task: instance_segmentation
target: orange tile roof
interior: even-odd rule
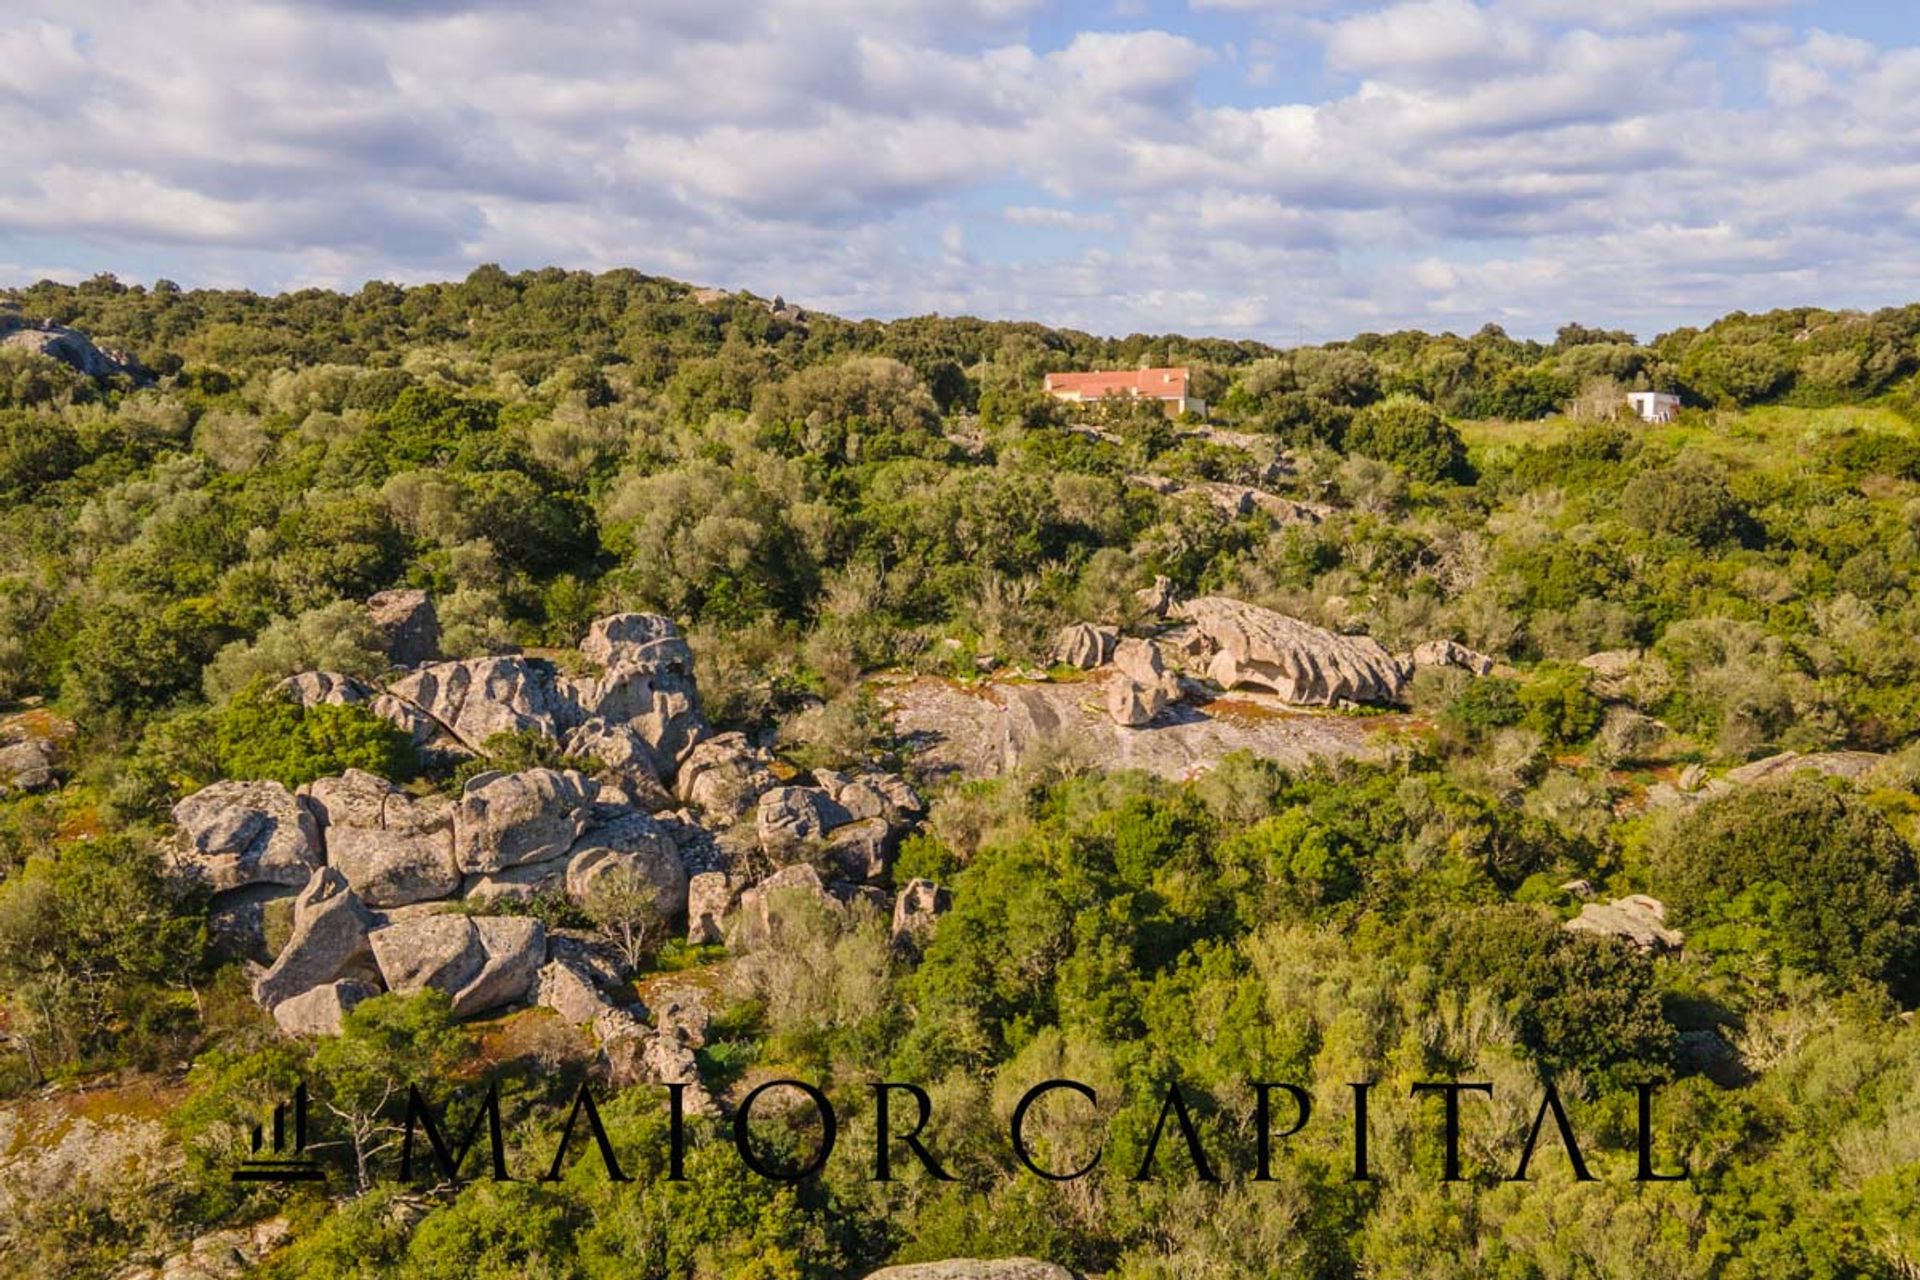
[[[1084,399],[1095,399],[1114,393],[1161,399],[1183,398],[1188,395],[1190,372],[1185,366],[1121,371],[1050,373],[1045,378],[1045,391],[1059,393],[1077,393]]]

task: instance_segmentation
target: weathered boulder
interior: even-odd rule
[[[725,871],[714,870],[695,873],[688,878],[688,922],[687,941],[695,946],[723,941],[723,922],[733,903],[733,882]]]
[[[355,705],[369,703],[376,695],[372,687],[355,677],[335,672],[313,670],[299,673],[283,679],[276,689],[304,707],[324,705]]]
[[[852,773],[818,769],[812,771],[817,785],[854,820],[877,817],[885,819],[895,829],[910,825],[926,811],[924,802],[912,785],[899,775],[873,769],[865,769]]]
[[[453,803],[442,796],[416,800],[386,780],[356,769],[340,777],[316,780],[308,790],[308,797],[321,823],[329,864],[339,869],[363,901],[377,908],[448,897],[460,889],[461,876],[453,855]]]
[[[886,876],[896,845],[896,831],[882,816],[857,819],[834,828],[827,836],[828,857],[841,876],[853,882],[876,882]]]
[[[574,1026],[589,1026],[602,1014],[614,1007],[585,968],[569,960],[557,958],[550,961],[539,971],[537,1003],[552,1009],[565,1021]]]
[[[1014,1257],[994,1260],[961,1259],[887,1267],[867,1275],[864,1280],[1077,1280],[1075,1274],[1058,1265],[1026,1257]]]
[[[900,891],[895,900],[892,919],[891,940],[895,947],[915,955],[922,951],[940,916],[951,908],[951,895],[947,889],[928,879],[916,878],[909,881]]]
[[[1109,680],[1106,690],[1106,702],[1108,713],[1116,724],[1131,728],[1143,727],[1149,724],[1167,708],[1169,702],[1163,689],[1157,685],[1146,685],[1122,675]]]
[[[1447,667],[1462,669],[1476,676],[1486,676],[1492,673],[1496,664],[1494,658],[1449,639],[1438,639],[1425,642],[1415,647],[1408,660],[1415,669]]]
[[[427,592],[415,589],[395,589],[377,593],[366,602],[368,614],[384,642],[385,651],[392,662],[401,666],[414,666],[432,661],[439,656],[440,628],[435,608]]]
[[[563,745],[567,754],[595,759],[604,769],[617,776],[640,776],[657,785],[661,777],[661,761],[650,743],[632,725],[611,722],[602,717],[595,716],[567,732]]]
[[[407,995],[431,988],[448,994],[455,1016],[466,1017],[527,998],[533,992],[540,967],[545,961],[545,933],[540,921],[527,917],[471,917],[453,914],[413,916],[374,930],[369,938],[377,964],[389,990]]]
[[[1811,753],[1784,752],[1731,769],[1721,779],[1722,784],[1751,785],[1782,779],[1803,771],[1851,781],[1861,778],[1886,760],[1886,755],[1873,752],[1849,750]]]
[[[311,813],[286,787],[274,781],[226,781],[215,783],[181,800],[171,812],[181,836],[173,851],[173,864],[181,873],[199,879],[217,893],[259,883],[305,886],[322,859],[318,828]]]
[[[122,353],[97,347],[87,333],[47,320],[35,323],[25,321],[16,311],[0,311],[0,348],[22,350],[61,362],[88,377],[103,378],[118,374],[124,374],[137,380],[144,380],[146,374],[132,358]]]
[[[671,776],[679,759],[707,730],[694,681],[692,655],[672,620],[657,614],[619,614],[594,621],[580,647],[583,658],[602,667],[600,674],[563,681],[563,690],[579,722],[595,717],[633,727],[655,755],[655,775],[663,779]]]
[[[844,913],[849,907],[847,891],[834,892],[813,866],[804,863],[786,867],[742,892],[738,911],[729,917],[727,943],[730,948],[745,950],[777,939],[780,918],[791,909],[806,912],[820,910],[835,914]]]
[[[1133,593],[1135,604],[1149,618],[1164,619],[1176,604],[1175,588],[1171,580],[1163,575],[1156,575],[1152,584]]]
[[[1210,596],[1189,601],[1180,610],[1206,637],[1215,650],[1207,675],[1223,687],[1249,686],[1266,689],[1293,703],[1329,706],[1344,702],[1397,702],[1407,675],[1386,649],[1370,637],[1338,634],[1281,614],[1226,597]]]
[[[597,785],[577,772],[539,768],[511,774],[493,772],[478,774],[466,782],[454,810],[454,847],[457,864],[462,871],[485,873],[559,857],[569,852],[588,825]]]
[[[665,828],[647,812],[631,811],[615,815],[589,829],[575,845],[567,862],[566,890],[575,902],[585,903],[607,875],[632,876],[653,891],[657,908],[663,916],[676,918],[687,909],[688,878],[677,847]]]
[[[388,691],[431,717],[471,750],[484,753],[486,741],[496,734],[534,732],[556,740],[572,711],[558,690],[552,667],[517,655],[438,663],[421,667],[391,684]]]
[[[1054,663],[1083,670],[1090,670],[1108,661],[1118,640],[1118,633],[1114,628],[1085,623],[1068,625],[1059,633],[1054,643],[1051,656]]]
[[[1605,903],[1586,903],[1577,917],[1566,922],[1565,928],[1572,931],[1593,933],[1622,938],[1644,952],[1679,948],[1684,935],[1665,926],[1666,909],[1661,901],[1646,895],[1631,895]]]
[[[743,733],[729,732],[704,739],[693,746],[679,766],[676,781],[677,798],[698,808],[712,821],[722,825],[734,822],[756,807],[762,795],[777,785],[768,753],[751,745]]]
[[[326,866],[315,870],[294,903],[292,933],[272,965],[253,982],[253,993],[257,1002],[270,1011],[287,1000],[322,985],[344,979],[369,978],[373,956],[368,943],[372,918],[339,871]]]
[[[469,902],[484,905],[505,902],[527,903],[541,897],[557,897],[565,892],[568,855],[563,854],[538,862],[520,864],[487,873],[471,874],[463,876],[460,897]]]
[[[50,743],[42,739],[29,739],[0,746],[0,797],[15,793],[33,792],[51,787],[55,783],[54,750]]]
[[[673,620],[661,614],[623,613],[599,618],[590,624],[579,645],[580,652],[587,661],[606,668],[626,661],[651,661],[681,670],[691,670],[692,656]]]
[[[345,1015],[360,1002],[379,994],[379,988],[370,982],[348,979],[320,985],[273,1006],[272,1014],[281,1032],[289,1036],[332,1036],[340,1034]]]
[[[1113,664],[1118,674],[1107,685],[1107,705],[1110,716],[1121,726],[1138,727],[1148,724],[1182,696],[1179,680],[1167,667],[1159,647],[1147,640],[1128,638],[1120,641],[1114,649]]]
[[[651,988],[648,997],[657,1031],[695,1049],[706,1045],[713,1018],[712,996],[703,988],[690,985],[672,985]]]
[[[760,796],[756,824],[756,829],[761,850],[778,862],[790,859],[811,843],[824,839],[829,831],[848,822],[852,816],[821,788],[784,786],[771,789]]]

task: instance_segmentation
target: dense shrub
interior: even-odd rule
[[[1913,850],[1879,812],[1819,779],[1801,776],[1779,785],[1749,788],[1709,800],[1675,826],[1655,856],[1659,882],[1698,944],[1719,953],[1767,955],[1795,968],[1844,980],[1862,978],[1885,983],[1907,1001],[1920,991],[1920,879]]]
[[[1410,477],[1426,481],[1463,480],[1469,478],[1465,447],[1457,433],[1433,406],[1410,396],[1396,395],[1357,412],[1344,438],[1345,450],[1392,463],[1404,469]]]

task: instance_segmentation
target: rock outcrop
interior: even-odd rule
[[[516,655],[440,663],[424,666],[390,685],[389,692],[432,718],[471,751],[484,753],[486,741],[496,735],[532,732],[558,741],[566,718],[552,667]]]
[[[1343,703],[1389,703],[1398,701],[1408,674],[1382,646],[1370,637],[1338,634],[1279,613],[1225,597],[1211,596],[1188,601],[1181,610],[1214,649],[1206,675],[1224,688],[1249,687],[1269,690],[1292,704],[1331,706]]]
[[[292,933],[272,965],[254,981],[253,992],[256,1002],[271,1011],[284,1002],[321,986],[345,979],[364,980],[374,976],[373,955],[368,942],[373,919],[340,872],[330,867],[317,869],[294,902]]]
[[[317,826],[311,813],[285,786],[271,781],[219,781],[176,803],[171,814],[181,836],[171,854],[175,869],[197,879],[217,893],[263,883],[303,887],[323,861]]]
[[[1067,626],[1056,636],[1051,655],[1052,661],[1057,664],[1083,670],[1091,670],[1108,662],[1119,639],[1117,629],[1086,623],[1078,623]]]
[[[366,602],[370,618],[383,640],[388,659],[397,665],[409,667],[431,662],[440,656],[440,629],[436,610],[427,592],[416,589],[397,589],[377,593]]]
[[[583,658],[602,667],[599,675],[567,681],[566,690],[580,720],[597,717],[631,726],[654,752],[656,777],[670,778],[678,761],[707,730],[694,681],[692,655],[674,623],[662,615],[628,613],[602,618],[592,624],[580,647]]]
[[[358,1004],[379,993],[379,988],[370,982],[348,979],[320,985],[275,1005],[271,1012],[281,1032],[290,1036],[334,1036],[340,1034],[345,1016]]]
[[[368,937],[381,975],[390,991],[406,995],[433,988],[449,996],[455,1016],[465,1017],[528,998],[545,959],[545,933],[539,921],[526,917],[439,915],[413,916],[374,930]]]
[[[123,353],[97,347],[87,334],[49,320],[28,322],[16,311],[0,308],[0,348],[22,350],[56,360],[91,378],[105,378],[120,374],[143,381],[147,376],[137,363]]]
[[[440,765],[484,753],[498,733],[531,733],[594,762],[594,774],[549,768],[475,773],[453,798],[355,770],[317,780],[296,795],[275,783],[220,782],[177,806],[176,869],[219,890],[211,915],[230,953],[256,964],[255,996],[288,1035],[335,1035],[354,1005],[380,992],[444,991],[456,1016],[469,1017],[537,998],[575,1026],[593,1026],[610,1058],[647,1080],[698,1082],[692,1052],[705,1036],[705,1017],[663,1010],[658,1028],[647,1028],[638,1005],[617,1002],[626,974],[584,935],[548,934],[531,916],[486,914],[489,905],[565,893],[578,905],[600,899],[614,876],[631,877],[666,918],[685,916],[690,941],[717,942],[730,921],[743,918],[767,937],[789,890],[842,912],[861,902],[886,911],[892,899],[859,881],[884,881],[899,836],[925,813],[922,799],[903,778],[873,768],[817,772],[811,785],[778,786],[771,755],[739,734],[711,735],[699,708],[690,653],[671,620],[656,615],[624,614],[596,621],[581,645],[587,673],[564,676],[553,662],[518,656],[427,663],[401,675],[385,691],[342,673],[309,670],[280,685],[302,705],[364,705],[407,731]],[[391,593],[373,601],[398,664],[433,657],[431,604],[421,593]],[[763,852],[779,862],[817,853],[828,878],[809,865],[752,886]]]
[[[478,774],[466,782],[454,811],[454,853],[459,868],[465,872],[486,873],[562,857],[568,853],[587,827],[597,786],[578,772],[539,768],[511,774],[493,772]]]
[[[307,789],[312,808],[321,822],[328,864],[340,870],[361,900],[373,907],[389,907],[448,897],[459,890],[462,878],[454,856],[453,802],[440,797],[417,801],[386,780],[362,771],[350,769],[344,776],[318,780]]]
[[[1661,901],[1646,895],[1632,895],[1606,903],[1586,903],[1579,914],[1564,925],[1568,930],[1621,938],[1642,951],[1676,950],[1684,940],[1682,934],[1665,926],[1666,908]]]
[[[1425,642],[1417,646],[1410,655],[1409,662],[1415,669],[1449,667],[1465,670],[1476,676],[1491,675],[1496,665],[1495,659],[1450,639],[1439,639]]]
[[[688,907],[688,878],[677,847],[663,826],[648,813],[633,811],[618,815],[589,829],[571,850],[565,874],[566,892],[576,903],[590,902],[597,886],[610,876],[627,879],[652,891],[656,908],[663,917],[678,918]]]

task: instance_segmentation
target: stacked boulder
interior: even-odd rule
[[[563,895],[581,907],[603,900],[602,885],[649,895],[659,918],[685,921],[692,942],[720,941],[729,917],[752,915],[772,891],[755,884],[752,866],[786,868],[838,904],[871,897],[883,911],[892,903],[880,889],[900,837],[924,812],[919,796],[901,778],[877,771],[816,771],[809,785],[780,785],[770,755],[738,733],[713,735],[701,714],[688,648],[668,618],[626,613],[594,622],[580,648],[589,670],[564,675],[550,663],[517,655],[416,665],[382,689],[329,672],[303,672],[282,686],[303,704],[360,703],[400,726],[443,761],[483,756],[495,735],[532,733],[599,763],[593,776],[568,768],[476,772],[455,795],[414,793],[359,769],[291,790],[277,782],[217,782],[175,805],[174,872],[211,890],[216,930],[256,963],[253,993],[287,1034],[335,1034],[354,1005],[381,992],[443,991],[460,1018],[537,1000],[573,1024],[593,1027],[610,1059],[659,1081],[692,1080],[692,1031],[647,1029],[623,984],[626,974],[583,937],[549,932],[528,914],[489,914],[543,895]],[[429,656],[436,643],[430,605],[406,592],[377,601],[395,651]],[[916,889],[909,933],[921,940],[946,901],[942,891]]]
[[[1339,634],[1279,613],[1226,597],[1210,596],[1192,600],[1179,608],[1211,655],[1206,671],[1208,678],[1224,688],[1248,687],[1268,691],[1293,704],[1328,705],[1399,702],[1409,673],[1383,646],[1368,636]]]

